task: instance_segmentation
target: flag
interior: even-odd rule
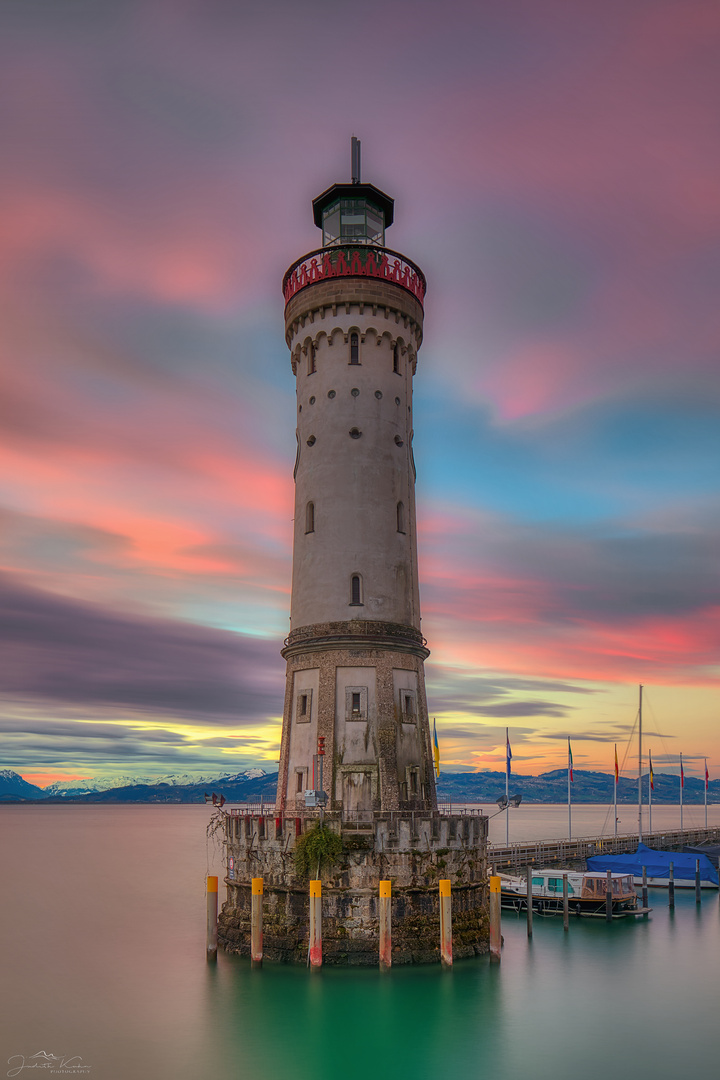
[[[615,769],[615,783],[617,784],[619,777],[619,772],[617,752],[617,747],[615,743],[615,763],[614,767]]]
[[[511,772],[511,764],[512,754],[511,747],[509,741],[509,731],[506,727],[506,774],[509,779]]]
[[[709,788],[709,775],[707,765],[707,759],[705,759],[705,790],[707,791]]]
[[[440,756],[436,725],[436,721],[434,718],[433,725],[433,749],[434,763],[436,772],[436,776],[440,776]]]
[[[651,753],[649,751],[649,775],[650,789],[654,791],[654,773],[652,763]]]
[[[681,788],[684,788],[684,771],[682,761],[682,755],[680,755],[680,784]]]
[[[573,761],[570,740],[568,736],[568,764],[569,778],[571,782],[574,782],[573,771]]]

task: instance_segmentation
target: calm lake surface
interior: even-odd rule
[[[272,966],[253,972],[247,961],[221,954],[215,966],[205,962],[205,875],[222,872],[220,850],[206,843],[207,807],[30,806],[0,807],[2,846],[0,967],[4,989],[0,1023],[0,1078],[11,1072],[25,1080],[39,1073],[14,1067],[40,1053],[79,1057],[88,1071],[45,1072],[41,1075],[85,1075],[91,1080],[206,1080],[256,1077],[260,1080],[368,1080],[434,1080],[439,1077],[552,1080],[604,1080],[615,1075],[671,1080],[689,1073],[717,1076],[720,1053],[720,912],[717,893],[705,892],[698,908],[692,891],[678,891],[674,916],[668,911],[666,891],[651,890],[652,916],[605,925],[603,921],[573,919],[567,935],[559,918],[536,918],[530,944],[522,918],[503,912],[503,963],[492,968],[486,958],[461,961],[449,973],[434,967],[396,968],[391,973]],[[567,816],[567,807],[528,806],[512,812],[510,838],[520,840],[520,822],[545,829],[526,838],[563,836],[551,827]],[[588,834],[600,833],[606,808],[576,808],[588,816]],[[703,807],[691,809],[701,826]],[[630,806],[620,811],[635,825]]]

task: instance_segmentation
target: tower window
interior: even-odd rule
[[[315,531],[315,519],[314,502],[308,502],[306,506],[306,517],[305,530],[306,534],[311,533]]]
[[[397,517],[397,532],[405,534],[405,522],[404,505],[402,501],[397,503],[396,511]]]
[[[299,769],[301,770],[296,770],[296,794],[302,794],[305,789],[305,770]]]
[[[351,579],[351,606],[363,606],[362,595],[362,583],[360,575],[354,574]]]
[[[357,333],[352,333],[350,336],[350,364],[355,365],[359,364],[359,337]]]
[[[393,372],[397,374],[401,374],[400,365],[400,348],[399,344],[395,344],[393,351]]]
[[[316,372],[316,359],[314,346],[311,342],[307,348],[307,371],[308,375]]]
[[[399,695],[400,717],[401,723],[411,724],[415,724],[417,719],[417,708],[416,695],[415,691],[408,689],[402,689]]]
[[[308,688],[304,688],[298,692],[296,702],[296,722],[301,723],[308,723],[311,721],[312,707],[312,689]]]
[[[368,688],[359,686],[350,686],[345,688],[346,721],[360,721],[367,722],[368,716]]]

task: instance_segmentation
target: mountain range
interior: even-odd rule
[[[42,801],[46,804],[72,803],[204,803],[206,794],[224,795],[227,802],[261,801],[274,802],[278,773],[267,774],[259,767],[238,774],[210,777],[196,777],[172,774],[161,778],[135,777],[96,778],[77,783],[53,784],[43,789],[27,782],[17,773],[8,769],[0,770],[0,802],[9,803]],[[441,773],[438,782],[438,796],[442,801],[493,803],[505,794],[505,773],[485,771],[476,773]],[[543,803],[564,803],[567,799],[567,770],[561,769],[534,776],[512,775],[509,795],[522,795],[524,802]],[[613,796],[613,774],[575,769],[571,800],[575,803],[611,803]],[[678,775],[654,773],[653,802],[659,804],[678,804],[680,791]],[[686,776],[683,797],[686,804],[703,803],[705,783],[700,779]],[[620,777],[618,785],[618,804],[637,803],[637,780]],[[720,802],[720,779],[709,783],[708,802]],[[648,801],[648,774],[643,776],[643,800]]]

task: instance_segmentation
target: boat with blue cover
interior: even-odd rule
[[[719,882],[718,871],[706,855],[676,851],[663,851],[650,848],[640,842],[635,853],[592,856],[587,859],[588,870],[595,873],[610,872],[632,875],[635,884],[642,884],[643,868],[646,872],[648,886],[668,887],[669,881],[669,866],[673,864],[674,886],[681,888],[694,888],[696,879],[696,861],[699,861],[700,879],[701,888],[718,888]]]

